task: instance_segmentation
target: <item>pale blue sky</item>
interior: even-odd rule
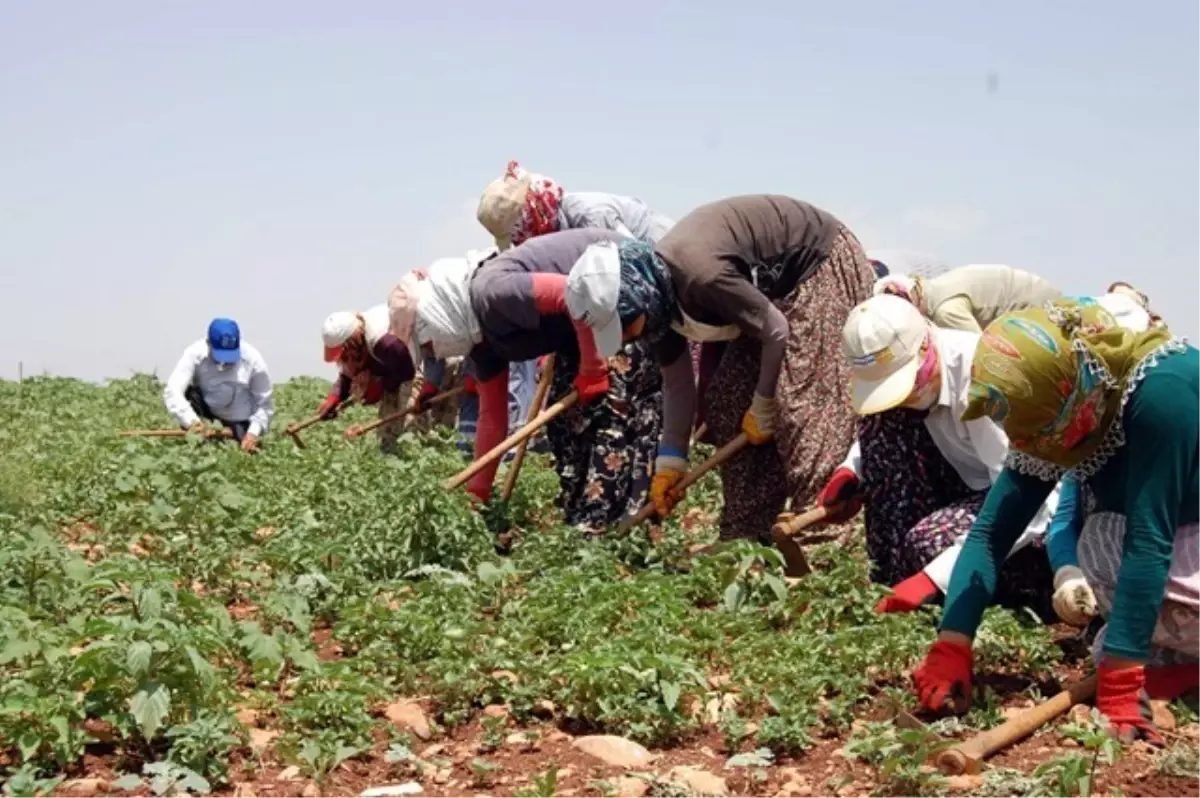
[[[215,314],[235,317],[280,378],[301,373],[331,375],[320,356],[319,324],[330,311],[374,305],[408,268],[489,242],[473,215],[478,192],[513,158],[572,189],[634,194],[675,219],[702,203],[735,193],[778,192],[815,202],[846,220],[868,247],[922,249],[954,262],[1004,262],[1046,275],[1071,293],[1096,293],[1117,278],[1139,285],[1176,330],[1195,339],[1198,329],[1198,12],[1195,0],[1152,2],[794,2],[644,0],[595,4],[496,2],[46,2],[2,1],[0,21],[0,377],[43,371],[93,378],[168,368]]]

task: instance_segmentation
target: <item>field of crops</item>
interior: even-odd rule
[[[905,616],[878,616],[872,609],[882,590],[868,584],[860,544],[817,546],[808,552],[816,572],[802,580],[786,580],[775,551],[742,542],[693,558],[696,546],[712,541],[720,491],[709,477],[659,534],[643,528],[625,540],[585,541],[556,523],[554,473],[541,461],[527,465],[511,504],[481,515],[439,482],[465,465],[448,436],[403,437],[399,457],[381,458],[373,438],[343,443],[344,419],[310,429],[300,451],[279,431],[313,409],[327,386],[309,379],[278,387],[275,429],[259,456],[245,456],[232,445],[119,439],[117,430],[167,426],[155,379],[139,377],[98,386],[50,377],[0,385],[0,775],[5,795],[104,794],[354,795],[389,784],[396,795],[671,795],[1196,794],[1196,716],[1175,705],[1166,751],[1112,745],[1081,709],[996,758],[982,777],[943,778],[923,762],[943,741],[988,728],[1079,674],[1085,660],[1071,629],[1041,627],[1006,611],[990,611],[976,648],[981,690],[971,714],[913,731],[892,724],[896,711],[910,707],[907,675],[933,638],[936,609]],[[593,735],[621,736],[628,763],[610,764],[590,753]],[[495,530],[518,529],[510,552],[496,553]]]

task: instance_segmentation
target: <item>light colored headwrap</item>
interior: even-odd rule
[[[436,358],[466,357],[475,345],[482,341],[482,333],[479,321],[472,307],[470,293],[471,276],[481,263],[496,253],[495,247],[484,250],[474,250],[460,258],[445,258],[434,261],[425,271],[426,279],[421,281],[420,300],[416,309],[413,337],[414,349],[428,343],[432,345]]]

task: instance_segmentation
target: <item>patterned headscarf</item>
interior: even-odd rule
[[[520,217],[514,225],[511,235],[511,243],[515,247],[530,238],[558,231],[559,227],[559,207],[565,192],[555,181],[543,175],[528,172],[519,166],[518,162],[514,160],[508,163],[505,177],[515,180],[520,180],[527,177],[530,181]]]
[[[667,266],[651,245],[634,239],[623,239],[618,246],[620,265],[620,285],[617,310],[623,327],[627,326],[644,313],[646,317],[643,333],[651,342],[655,342],[668,330],[676,309],[673,284]]]
[[[1074,469],[1083,477],[1094,475],[1124,442],[1124,432],[1119,417],[1131,393],[1159,356],[1185,349],[1184,341],[1173,338],[1164,327],[1139,333],[1121,326],[1110,312],[1094,301],[1056,300],[1039,307],[1003,315],[985,329],[974,355],[969,403],[963,415],[964,421],[987,416],[1002,425],[1010,441],[1009,466],[1045,480],[1058,480],[1067,469]]]

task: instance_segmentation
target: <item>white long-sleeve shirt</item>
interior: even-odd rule
[[[257,350],[246,342],[241,343],[241,358],[239,362],[223,367],[211,358],[207,341],[202,339],[187,347],[164,387],[163,398],[166,408],[181,426],[187,427],[201,419],[184,396],[189,385],[196,385],[209,408],[218,419],[228,422],[250,421],[248,432],[256,436],[265,435],[273,415],[272,384],[265,361]]]
[[[968,403],[972,360],[981,335],[965,331],[937,328],[932,332],[940,356],[941,386],[937,401],[923,422],[938,449],[967,486],[973,490],[988,490],[1003,469],[1009,442],[1002,428],[988,417],[963,422],[961,417]],[[1059,490],[1057,486],[1011,551],[1010,555],[1044,534],[1057,506]],[[931,562],[924,571],[944,593],[962,543],[961,539]],[[861,449],[856,440],[843,466],[861,475]]]

